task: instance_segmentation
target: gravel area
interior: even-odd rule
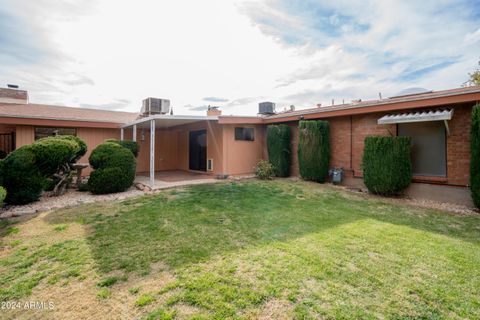
[[[355,192],[365,194],[371,197],[375,197],[388,202],[403,205],[409,205],[429,209],[445,211],[457,214],[468,215],[477,215],[480,213],[478,209],[472,207],[450,203],[434,201],[432,200],[422,199],[410,198],[406,196],[392,197],[384,197],[372,194],[367,191],[356,188],[351,188],[343,186],[334,186],[334,187],[343,189],[351,192]]]
[[[133,187],[125,192],[103,195],[94,195],[88,192],[81,192],[71,189],[68,190],[64,195],[56,197],[51,197],[47,195],[43,195],[40,200],[26,205],[16,206],[7,206],[1,209],[0,210],[0,218],[5,218],[18,217],[26,215],[31,215],[48,210],[61,208],[100,201],[117,200],[121,200],[132,197],[140,196],[146,193]]]

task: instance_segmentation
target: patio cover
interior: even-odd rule
[[[386,115],[379,119],[378,120],[378,124],[386,124],[409,123],[414,122],[437,121],[444,121],[451,120],[454,110],[452,109],[444,109],[440,110],[436,110],[424,111],[409,113],[396,114],[390,115]]]
[[[201,116],[179,115],[152,115],[152,116],[141,118],[126,124],[121,127],[121,140],[124,140],[124,130],[131,127],[133,131],[132,134],[132,140],[137,141],[137,128],[146,129],[150,129],[150,185],[154,187],[155,163],[155,141],[156,129],[163,129],[195,122],[212,120],[214,121],[218,121],[218,116]]]

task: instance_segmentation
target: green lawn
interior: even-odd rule
[[[1,244],[4,250],[0,251],[0,301],[50,300],[55,302],[55,309],[39,311],[26,310],[0,311],[12,318],[33,315],[60,318],[122,318],[143,317],[149,319],[245,319],[379,319],[480,319],[480,215],[464,216],[394,204],[386,200],[348,192],[324,185],[286,180],[264,182],[252,181],[201,185],[118,202],[105,202],[46,213],[22,223],[0,225]]]

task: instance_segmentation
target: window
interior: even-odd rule
[[[408,136],[412,138],[412,163],[413,175],[424,176],[433,176],[446,177],[446,140],[444,123],[440,121],[429,121],[425,122],[419,122],[398,124],[398,136]]]
[[[237,127],[235,129],[235,140],[250,141],[254,141],[254,130],[253,128]]]
[[[68,128],[48,127],[36,127],[35,130],[35,140],[37,140],[46,137],[60,135],[71,135],[76,136],[76,129],[74,128]]]

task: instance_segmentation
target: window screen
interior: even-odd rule
[[[68,128],[48,127],[36,127],[35,130],[35,140],[50,136],[63,135],[71,135],[76,136],[76,129],[74,128]]]
[[[398,135],[412,137],[412,158],[413,174],[415,175],[428,176],[446,176],[446,146],[445,127],[443,122],[439,121],[429,121],[425,122],[407,123],[398,124]]]
[[[235,140],[254,141],[254,129],[252,128],[236,127],[235,130]]]

